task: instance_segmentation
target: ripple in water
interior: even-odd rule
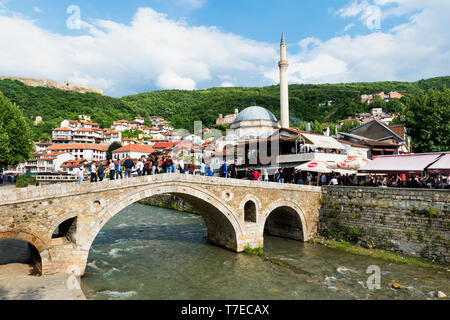
[[[265,237],[265,254],[281,261],[283,265],[273,264],[260,257],[238,254],[206,243],[207,230],[202,218],[198,216],[165,209],[136,204],[127,208],[109,222],[98,235],[91,249],[85,276],[82,280],[82,287],[87,298],[104,300],[113,299],[183,300],[187,299],[238,300],[245,299],[252,300],[347,299],[432,299],[427,293],[434,291],[450,292],[449,272],[393,264],[370,258],[357,256],[315,245],[272,237]],[[381,290],[367,290],[366,283],[369,276],[366,272],[369,265],[378,265],[382,270]],[[398,290],[392,289],[389,284],[393,281],[400,283],[406,289]]]

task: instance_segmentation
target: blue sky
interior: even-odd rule
[[[278,75],[277,66],[280,32],[285,31],[288,44],[291,83],[323,83],[392,80],[414,81],[423,78],[450,74],[450,24],[448,20],[450,5],[448,0],[276,0],[158,0],[98,1],[0,0],[0,28],[9,32],[0,32],[0,74],[47,78],[101,87],[108,95],[119,96],[152,90],[177,88],[182,89],[200,89],[215,86],[260,86],[276,84]],[[79,8],[81,21],[80,29],[68,28],[68,19],[74,15],[66,12],[73,4]]]

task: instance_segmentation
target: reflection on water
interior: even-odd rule
[[[238,254],[206,243],[206,227],[199,216],[135,204],[127,208],[108,223],[99,234],[91,249],[86,274],[82,281],[82,287],[88,299],[146,299],[153,300],[250,299],[273,299],[429,299],[428,292],[440,290],[449,295],[450,289],[449,272],[392,264],[369,258],[352,255],[315,245],[266,236],[264,252],[267,256],[283,263],[277,264],[260,257]],[[382,270],[380,290],[369,290],[365,287],[369,275],[365,273],[369,265],[378,265]],[[391,289],[389,285],[394,280],[406,288],[399,290]]]

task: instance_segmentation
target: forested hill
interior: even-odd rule
[[[147,117],[151,115],[160,115],[170,119],[176,128],[191,128],[195,120],[201,120],[207,126],[213,125],[219,114],[233,113],[236,108],[241,110],[254,104],[268,108],[279,118],[279,86],[273,86],[257,88],[215,88],[191,91],[173,90],[154,91],[121,98],[113,98],[91,93],[83,94],[40,87],[28,87],[18,81],[0,80],[0,89],[11,101],[19,105],[24,115],[31,124],[38,115],[45,121],[37,126],[32,126],[36,139],[50,136],[52,128],[59,126],[60,121],[67,119],[76,119],[79,114],[89,115],[103,127],[109,127],[114,120],[122,119],[131,120],[136,116]],[[366,104],[359,103],[361,94],[370,94],[382,91],[388,92],[393,91],[414,94],[422,90],[450,88],[450,76],[410,82],[385,82],[311,85],[289,85],[291,120],[294,126],[301,121],[335,121],[360,112],[368,112],[370,107]],[[393,111],[399,111],[401,104],[397,101],[384,107]],[[333,99],[334,104],[318,106]]]

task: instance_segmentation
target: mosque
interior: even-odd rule
[[[280,95],[281,121],[278,121],[274,114],[272,112],[265,108],[257,106],[252,106],[239,113],[231,124],[228,136],[226,140],[247,139],[256,139],[269,137],[282,128],[288,129],[290,127],[289,118],[289,106],[288,83],[288,68],[289,64],[287,58],[287,47],[285,41],[284,32],[282,35],[280,46],[280,56],[281,58],[279,63],[280,75]]]

